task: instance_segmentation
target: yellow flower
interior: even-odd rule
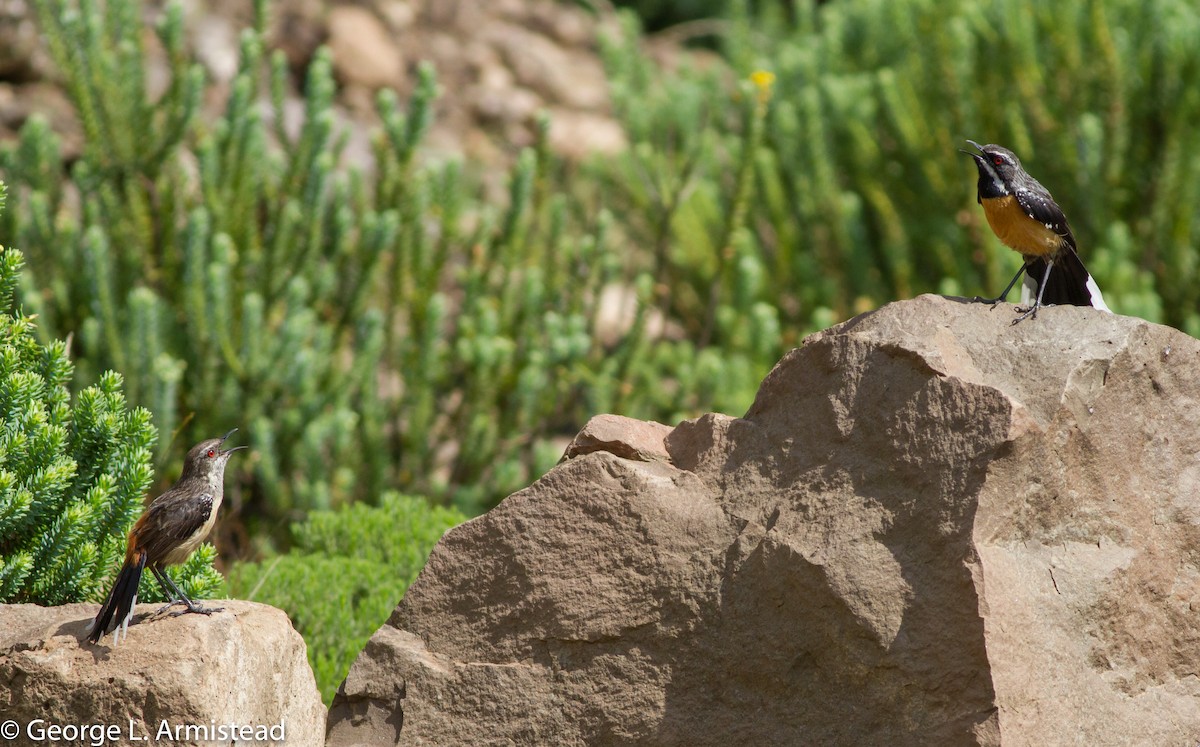
[[[763,70],[757,70],[749,76],[750,80],[758,90],[758,96],[760,103],[765,103],[771,96],[771,89],[775,81],[775,75],[771,72]]]

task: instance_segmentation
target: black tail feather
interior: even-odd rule
[[[137,590],[146,560],[146,554],[140,552],[135,563],[127,559],[120,571],[107,599],[94,620],[87,637],[90,642],[95,643],[107,633],[120,629],[114,636],[114,644],[119,643],[121,631],[126,629],[137,599]]]
[[[1090,275],[1076,252],[1069,246],[1063,246],[1054,259],[1054,266],[1049,275],[1042,296],[1042,305],[1068,305],[1085,306],[1108,310],[1098,287]],[[1026,286],[1033,298],[1037,298],[1037,284],[1043,277],[1046,264],[1046,259],[1037,258],[1028,260],[1026,266]]]

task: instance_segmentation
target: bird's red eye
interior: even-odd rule
[[[216,455],[216,451],[213,449],[209,449],[206,454],[208,458],[214,458]]]
[[[995,165],[1000,166],[998,165],[1003,165],[1004,161],[1004,159],[1003,158],[998,156],[994,156],[992,160]]]

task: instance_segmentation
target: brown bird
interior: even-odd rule
[[[188,612],[208,615],[222,610],[199,606],[184,594],[163,570],[165,566],[182,563],[201,543],[213,527],[223,496],[223,482],[225,467],[230,455],[245,445],[222,450],[221,445],[238,429],[234,428],[219,439],[208,439],[194,446],[186,455],[181,476],[172,487],[151,501],[129,533],[124,563],[106,600],[89,629],[87,639],[95,644],[104,635],[115,630],[114,645],[127,633],[127,628],[137,601],[137,591],[143,569],[148,566],[171,602],[159,610],[158,614],[180,603],[187,608],[174,615]]]

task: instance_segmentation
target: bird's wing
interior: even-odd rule
[[[160,561],[167,554],[203,527],[212,513],[213,505],[213,495],[206,493],[187,499],[169,490],[153,502],[135,528],[140,549],[148,553],[150,564]]]
[[[1062,210],[1048,193],[1043,190],[1033,190],[1026,188],[1020,188],[1015,191],[1015,195],[1020,206],[1029,217],[1040,222],[1053,232],[1063,237],[1066,242],[1072,249],[1076,249],[1076,243],[1066,217]]]

